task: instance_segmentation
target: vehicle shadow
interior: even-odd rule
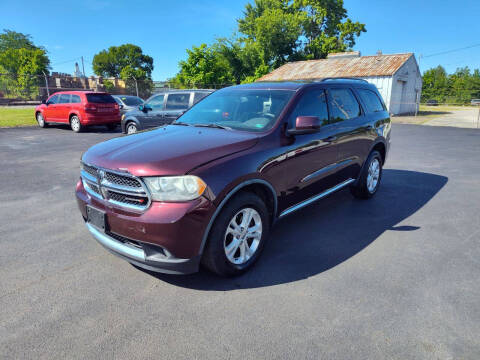
[[[301,280],[328,270],[356,255],[379,237],[384,231],[416,231],[422,224],[412,224],[396,225],[420,209],[442,189],[448,181],[447,177],[426,173],[412,171],[384,169],[381,188],[373,199],[366,201],[354,199],[347,190],[340,191],[278,222],[272,231],[263,253],[257,264],[248,272],[240,277],[227,279],[219,277],[203,269],[199,273],[185,276],[169,275],[147,272],[154,277],[177,286],[195,289],[223,291],[244,288],[251,288],[269,286]]]
[[[122,134],[121,128],[119,124],[114,130],[110,130],[105,127],[107,126],[95,125],[94,126],[90,126],[86,127],[82,130],[82,133],[115,133]],[[48,123],[48,128],[63,130],[69,131],[72,132],[72,131],[71,127],[67,124],[58,124],[50,123],[49,125]]]

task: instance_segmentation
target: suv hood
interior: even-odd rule
[[[251,133],[223,130],[224,129],[170,125],[165,127],[113,139],[94,145],[84,153],[81,160],[86,163],[113,170],[127,171],[136,176],[175,175],[185,174],[194,168],[214,160],[249,148],[255,145],[259,135]]]

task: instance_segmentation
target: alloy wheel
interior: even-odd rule
[[[260,215],[257,210],[248,207],[242,209],[236,213],[230,221],[224,236],[224,249],[227,259],[232,263],[236,265],[242,265],[252,258],[259,246],[262,236],[262,220]]]
[[[133,124],[129,124],[127,128],[127,134],[133,134],[137,132],[137,129],[135,125]]]
[[[37,116],[37,121],[40,127],[43,127],[44,125],[44,119],[41,113],[38,113]]]
[[[78,117],[74,116],[71,120],[71,126],[74,131],[77,132],[79,131],[81,125],[79,120]]]
[[[374,193],[378,184],[380,175],[380,163],[378,159],[379,158],[374,158],[371,162],[368,169],[367,180],[367,188],[370,193]]]

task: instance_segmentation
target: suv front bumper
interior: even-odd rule
[[[110,252],[120,257],[137,266],[151,271],[174,274],[190,274],[198,271],[200,260],[200,255],[190,259],[181,259],[173,257],[168,258],[164,258],[162,251],[154,252],[146,252],[143,246],[141,247],[136,247],[119,241],[99,230],[90,224],[86,223],[87,228],[93,237]]]
[[[193,201],[181,203],[168,203],[152,202],[148,208],[141,212],[130,211],[114,205],[104,200],[91,196],[85,189],[81,180],[76,185],[76,196],[78,205],[90,234],[103,246],[116,255],[142,268],[152,271],[175,274],[186,274],[198,271],[201,255],[203,237],[215,208],[212,202],[202,197]],[[99,229],[87,221],[87,205],[105,213],[105,229]]]

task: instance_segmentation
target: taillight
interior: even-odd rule
[[[87,103],[85,106],[85,111],[88,112],[96,112],[97,110],[97,109],[96,105]]]
[[[114,105],[115,110],[119,110],[119,106],[116,102]]]

